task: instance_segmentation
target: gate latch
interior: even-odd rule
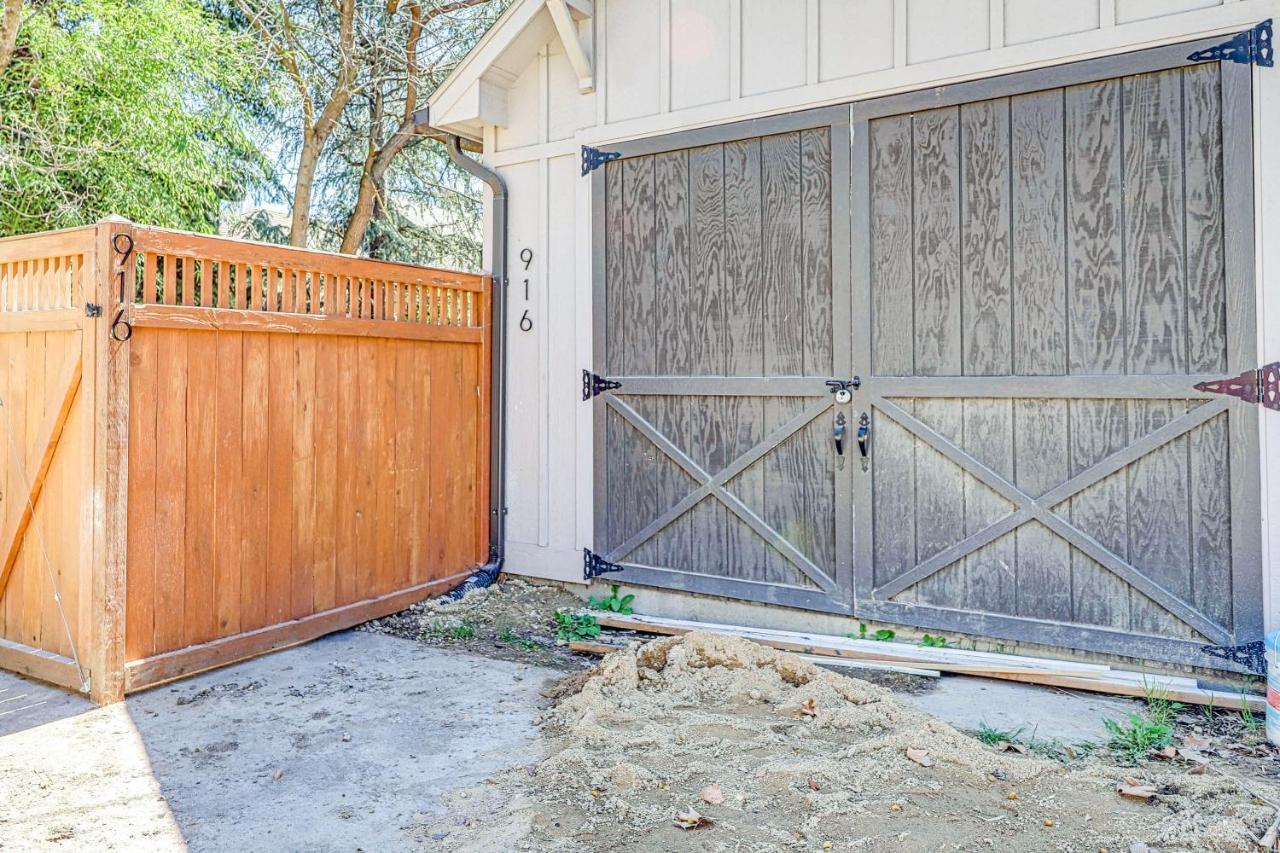
[[[1248,370],[1235,377],[1198,383],[1194,387],[1198,390],[1210,393],[1223,394],[1236,397],[1248,403],[1261,405],[1267,408],[1280,411],[1280,362],[1274,362],[1255,369]]]
[[[850,402],[852,398],[851,389],[856,390],[861,386],[861,377],[855,376],[849,380],[828,380],[824,383],[835,396],[836,403],[844,404]]]
[[[583,387],[582,392],[582,401],[588,401],[593,397],[610,390],[615,390],[622,387],[621,382],[604,378],[585,369],[582,372]]]
[[[1274,38],[1272,20],[1268,19],[1261,22],[1249,30],[1235,34],[1227,41],[1209,48],[1191,53],[1187,60],[1194,62],[1217,61],[1228,61],[1240,64],[1254,64],[1264,67],[1272,67],[1274,63]]]

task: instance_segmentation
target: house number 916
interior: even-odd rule
[[[533,321],[529,314],[529,310],[527,307],[523,312],[518,324],[521,331],[526,332],[530,332],[533,328]],[[534,255],[531,249],[526,248],[521,250],[519,257],[524,266],[524,270],[529,271]],[[523,280],[524,290],[524,299],[527,303],[530,297],[529,288],[529,280],[527,277]]]

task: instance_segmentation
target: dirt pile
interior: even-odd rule
[[[573,655],[555,641],[554,612],[559,609],[579,609],[583,601],[558,587],[504,576],[489,588],[473,589],[457,601],[434,599],[419,603],[395,614],[365,623],[360,629],[390,634],[435,645],[457,647],[473,653],[564,669],[577,669],[588,664],[588,659]]]
[[[696,633],[637,645],[608,657],[548,713],[544,728],[548,759],[497,780],[485,798],[487,812],[473,814],[467,832],[450,836],[449,849],[485,849],[485,838],[511,840],[511,826],[521,826],[515,849],[543,851],[778,850],[1123,850],[1142,842],[1157,850],[1251,850],[1250,833],[1262,834],[1275,814],[1226,777],[1189,774],[1186,765],[1123,769],[1094,760],[1072,770],[1052,761],[997,750],[897,701],[880,687],[824,670],[791,655],[739,639]],[[1115,783],[1135,773],[1159,792],[1149,803],[1120,799]],[[678,816],[693,814],[702,828],[685,830],[673,825]]]

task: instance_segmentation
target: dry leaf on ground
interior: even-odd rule
[[[811,717],[816,716],[817,710],[815,701],[811,696],[803,702],[800,708],[800,712],[805,715]]]
[[[712,805],[721,805],[724,801],[724,796],[719,784],[712,784],[703,788],[700,794],[703,801]]]
[[[673,823],[678,828],[685,830],[691,830],[709,827],[714,825],[712,820],[700,814],[692,809],[690,809],[685,812],[678,813]]]
[[[1156,794],[1155,787],[1144,783],[1133,777],[1126,777],[1117,786],[1117,792],[1123,797],[1143,801],[1150,801]]]
[[[908,747],[906,750],[906,758],[923,767],[933,767],[935,762],[926,750]]]

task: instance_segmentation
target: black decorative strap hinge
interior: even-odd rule
[[[583,580],[591,580],[604,574],[623,571],[624,566],[609,562],[584,547],[583,552],[584,559],[583,574]]]
[[[582,400],[586,401],[606,391],[622,388],[622,382],[606,379],[585,369],[582,372]]]
[[[1262,639],[1241,645],[1231,646],[1220,646],[1206,645],[1201,647],[1201,651],[1207,655],[1243,666],[1252,672],[1261,675],[1266,675],[1265,647]]]
[[[1248,403],[1259,404],[1267,408],[1280,411],[1280,362],[1274,362],[1256,369],[1248,370],[1235,377],[1198,383],[1194,387],[1198,390],[1210,393],[1223,394],[1236,397]]]
[[[607,162],[621,158],[621,152],[610,152],[587,146],[581,146],[581,175],[585,176]]]
[[[1218,45],[1189,54],[1188,59],[1193,62],[1220,61],[1271,67],[1274,65],[1274,37],[1271,19],[1266,19],[1249,30],[1235,34],[1232,38]]]

